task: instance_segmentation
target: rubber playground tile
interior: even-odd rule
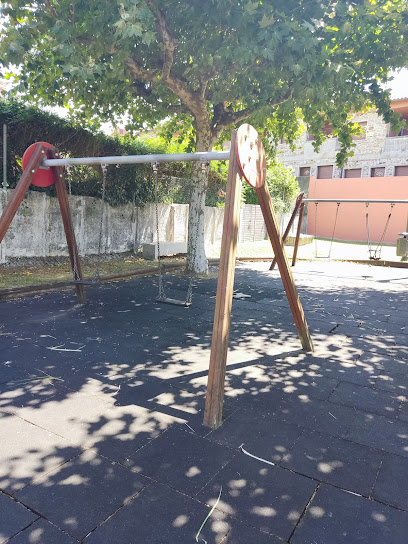
[[[339,382],[337,378],[330,378],[319,375],[311,375],[300,370],[291,369],[283,372],[281,368],[279,372],[270,372],[269,374],[273,387],[280,389],[286,393],[313,398],[320,400],[326,400],[330,395]]]
[[[241,524],[235,524],[232,528],[224,542],[227,544],[283,544],[282,540],[277,538],[274,536],[258,530],[254,528],[247,525]]]
[[[154,544],[188,544],[195,542],[201,525],[209,512],[209,508],[159,483],[153,483],[97,528],[84,540],[84,544],[103,544],[135,542]],[[228,532],[231,526],[224,515],[215,511],[208,522],[203,527],[198,537],[209,544],[219,544]]]
[[[133,455],[124,460],[123,464],[135,471],[152,478],[192,497],[200,491],[217,472],[230,460],[235,456],[236,452],[223,446],[178,428],[171,428],[156,439],[152,441]]]
[[[115,401],[115,405],[124,406],[136,404],[150,410],[156,410],[173,417],[185,420],[192,426],[196,427],[201,425],[204,415],[205,395],[201,393],[186,391],[172,387],[163,381],[137,380],[135,385],[130,383],[122,385],[118,391],[114,393]]]
[[[239,410],[224,420],[221,426],[211,432],[207,437],[209,439],[236,449],[244,442],[250,443],[258,437],[261,432],[264,416],[256,417],[253,411]]]
[[[375,371],[388,375],[401,374],[406,374],[408,367],[408,361],[401,359],[397,359],[393,357],[384,354],[372,353],[363,353],[359,358],[358,362],[367,365],[367,368],[371,368]]]
[[[408,399],[408,374],[400,374],[395,373],[391,374],[388,374],[384,372],[380,372],[373,380],[373,386],[377,389],[388,391],[397,395],[402,398]]]
[[[9,541],[10,544],[77,544],[79,541],[63,532],[50,523],[43,519],[39,519],[35,522]]]
[[[67,390],[59,398],[55,397],[37,409],[29,408],[22,408],[16,412],[18,416],[67,439],[73,444],[88,448],[93,448],[102,455],[110,459],[118,461],[133,453],[171,425],[182,420],[167,415],[158,411],[152,411],[136,405],[123,406],[114,406],[114,397],[106,399],[100,395],[95,395],[84,390],[80,393],[72,393]]]
[[[374,484],[383,455],[383,452],[358,444],[311,431],[305,430],[289,452],[283,459],[281,465],[301,474],[309,476],[321,481],[335,485],[351,491],[369,496]]]
[[[47,379],[44,374],[31,375],[25,374],[25,376],[7,384],[0,385],[0,409],[14,414],[18,409],[25,407],[39,407],[62,391],[59,379]]]
[[[12,537],[28,526],[38,518],[38,516],[19,503],[1,492],[0,493],[0,543],[5,544]]]
[[[32,484],[17,494],[18,498],[38,512],[48,520],[77,539],[83,538],[132,497],[142,490],[150,482],[146,478],[110,461],[98,456],[92,451],[87,451],[82,454],[38,479]]]
[[[223,443],[236,448],[241,445],[252,454],[265,459],[277,464],[290,449],[302,432],[302,428],[292,424],[283,422],[268,416],[255,420],[252,413],[242,413],[234,414],[220,427],[211,433],[207,438]]]
[[[408,401],[406,402],[404,402],[400,409],[398,416],[398,419],[402,421],[408,422]]]
[[[300,355],[297,357],[288,357],[281,361],[277,361],[271,365],[276,374],[290,377],[295,376],[300,381],[304,375],[316,378],[317,383],[320,384],[320,378],[329,378],[338,382],[343,381],[365,386],[372,386],[376,383],[376,379],[382,371],[373,369],[370,365],[366,365],[358,360],[334,360],[324,357],[303,357]]]
[[[221,489],[221,496],[216,508],[224,513],[264,532],[269,533],[287,540],[316,488],[316,482],[312,480],[275,466],[271,466],[242,454],[238,455],[216,475],[198,495],[198,499],[211,506],[215,504]]]
[[[406,536],[408,532],[408,513],[401,511],[333,487],[328,486],[323,484],[318,490],[290,541],[294,544],[307,544],[317,542],[336,544],[391,544],[406,544]]]
[[[346,435],[346,439],[375,448],[406,457],[408,457],[408,422],[388,418],[374,414],[358,412]]]
[[[329,398],[329,402],[342,405],[350,406],[355,408],[361,410],[391,417],[396,417],[401,400],[400,396],[387,392],[373,389],[353,384],[341,382]]]
[[[323,401],[307,398],[299,398],[295,395],[287,394],[279,408],[269,413],[280,420],[334,436],[343,437],[348,430],[355,417],[355,410],[351,407],[333,404],[327,401]],[[269,409],[268,397],[266,394],[261,403],[260,401],[247,406],[257,414],[267,414]]]
[[[0,435],[0,488],[11,494],[31,484],[45,473],[79,454],[81,450],[73,447],[68,441],[43,429],[14,416],[1,418]]]
[[[27,378],[27,374],[20,369],[16,368],[14,365],[8,364],[4,361],[0,365],[0,391],[3,391],[4,389],[8,389],[9,385],[19,381]]]
[[[49,350],[44,347],[39,347],[31,344],[25,343],[18,348],[8,349],[0,351],[0,364],[3,363],[11,368],[31,374],[37,374],[44,373],[47,375],[62,377],[64,372],[72,372],[72,369],[77,370],[78,361],[74,362],[72,352],[64,352]]]
[[[372,495],[376,499],[389,505],[406,510],[408,510],[408,458],[394,455],[386,453],[384,457]]]

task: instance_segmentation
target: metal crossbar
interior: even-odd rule
[[[323,203],[327,202],[327,203],[331,202],[338,203],[377,203],[400,204],[408,204],[408,200],[401,200],[371,199],[303,199],[303,202],[313,202],[317,203],[321,202]]]
[[[72,158],[50,159],[44,159],[41,166],[49,167],[53,166],[86,165],[119,164],[133,164],[141,163],[148,164],[160,162],[189,162],[193,161],[204,162],[216,160],[229,160],[230,156],[230,151],[223,151],[219,152],[202,152],[190,153],[168,154],[137,155],[121,156],[95,157]]]

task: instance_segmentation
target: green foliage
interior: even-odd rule
[[[175,141],[168,143],[163,138],[135,139],[128,136],[112,138],[77,126],[68,121],[40,110],[32,106],[28,107],[17,101],[0,101],[0,124],[7,124],[8,141],[7,168],[7,176],[10,187],[15,187],[22,173],[21,162],[24,151],[35,141],[46,141],[55,145],[64,157],[130,155],[183,152],[184,148]],[[112,206],[134,201],[136,206],[154,200],[154,184],[151,165],[122,165],[118,167],[112,165],[108,167],[106,199]],[[190,171],[188,165],[180,163],[163,163],[160,168],[159,185],[159,201],[188,202],[190,185],[189,181]],[[70,168],[66,176],[71,178],[72,194],[101,197],[101,171],[99,167],[75,166]],[[214,203],[223,201],[222,197],[217,200],[216,193],[218,185],[223,183],[221,175],[216,172],[210,176],[210,182],[214,189],[208,196]],[[55,195],[54,187],[43,189],[31,186],[32,189]],[[174,185],[171,181],[175,176],[178,180],[179,191],[174,191]]]
[[[286,167],[281,163],[275,160],[272,166],[268,167],[266,174],[266,181],[276,211],[287,212],[293,208],[293,204],[297,196],[300,192],[300,188],[291,168]],[[258,204],[256,191],[245,182],[242,189],[243,201],[247,204]]]
[[[0,57],[4,59],[3,75],[18,82],[17,90],[31,101],[67,106],[74,117],[85,119],[89,127],[104,119],[114,119],[127,111],[130,115],[129,128],[140,130],[170,117],[179,127],[188,146],[211,146],[224,131],[247,119],[259,128],[273,132],[271,143],[284,136],[292,143],[299,127],[296,111],[301,109],[304,121],[314,135],[316,148],[322,143],[324,122],[328,120],[342,145],[338,157],[339,165],[346,159],[352,146],[353,127],[348,114],[369,105],[375,105],[388,123],[398,121],[390,112],[390,95],[380,88],[389,78],[389,70],[405,66],[408,52],[408,9],[406,0],[356,0],[332,1],[277,0],[271,1],[237,0],[191,0],[181,3],[177,0],[99,0],[92,2],[65,0],[10,0],[2,4],[3,25],[0,30]]]

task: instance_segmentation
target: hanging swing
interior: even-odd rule
[[[314,234],[315,244],[315,258],[329,259],[331,257],[331,253],[337,222],[339,211],[340,206],[341,202],[337,202],[337,206],[335,216],[332,233],[330,242],[329,251],[327,256],[320,256],[318,255],[317,244],[317,224],[318,206],[319,202],[315,202],[315,230]]]
[[[163,283],[164,283],[164,277],[160,249],[159,215],[158,208],[158,163],[153,161],[152,168],[154,177],[155,197],[156,234],[157,253],[159,272],[159,293],[156,299],[157,302],[179,306],[187,307],[191,306],[192,300],[194,275],[193,273],[196,257],[196,251],[198,235],[198,228],[197,230],[192,253],[191,271],[189,277],[189,283],[186,296],[184,300],[170,298],[166,296]]]
[[[107,168],[107,164],[101,164],[102,176],[101,202],[100,209],[99,233],[98,242],[98,249],[96,259],[96,266],[93,275],[88,279],[81,279],[78,271],[75,252],[73,255],[73,284],[86,285],[92,285],[99,284],[101,280],[100,277],[100,266],[102,250],[103,227],[105,212],[105,198],[106,190]],[[70,167],[67,165],[67,172],[69,195],[72,195],[71,174]]]
[[[372,245],[370,237],[369,218],[369,206],[370,202],[366,202],[366,221],[367,241],[369,256],[370,260],[381,260],[381,252],[384,242],[385,237],[392,214],[395,203],[391,203],[389,212],[384,228],[383,232],[376,248],[374,249]]]

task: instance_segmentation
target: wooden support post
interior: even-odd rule
[[[57,196],[60,208],[71,264],[74,276],[74,280],[82,280],[82,275],[81,264],[76,242],[72,219],[62,166],[51,167],[54,178]],[[75,287],[78,300],[80,304],[86,304],[86,295],[85,286],[82,284],[76,284]],[[53,159],[58,158],[58,152],[55,148],[51,148],[49,151],[50,158]]]
[[[284,244],[289,234],[291,228],[293,224],[303,199],[304,195],[304,193],[300,193],[297,198],[296,201],[295,206],[289,221],[282,238],[282,243]],[[270,271],[274,269],[276,264],[276,257],[274,257],[270,267]]]
[[[313,344],[309,332],[308,327],[292,274],[283,245],[276,216],[269,191],[266,182],[262,186],[256,187],[256,191],[263,214],[267,230],[278,265],[280,273],[289,303],[302,346],[305,351],[313,351]]]
[[[38,143],[30,159],[26,168],[23,172],[21,177],[0,219],[0,242],[2,241],[19,207],[24,197],[28,190],[33,178],[45,156],[45,147],[39,144]]]
[[[239,221],[239,212],[241,197],[241,177],[236,156],[236,131],[232,132],[231,147],[227,185],[222,239],[214,320],[205,410],[204,425],[216,428],[222,423],[222,410],[224,395],[224,387],[227,357],[234,279],[237,240]]]
[[[303,201],[299,209],[299,217],[296,236],[294,247],[294,249],[292,259],[292,267],[295,266],[296,262],[297,255],[300,238],[301,230],[302,225],[303,221],[305,207],[305,203]]]

